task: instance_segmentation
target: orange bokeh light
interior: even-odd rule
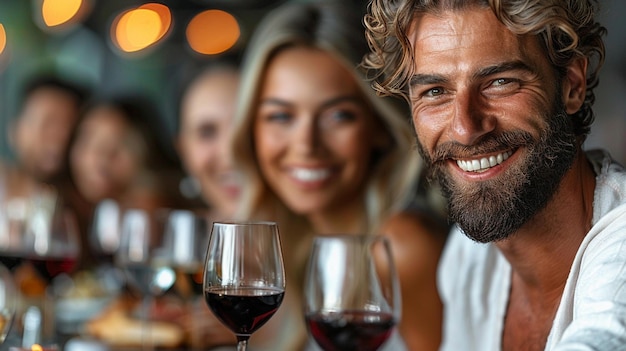
[[[135,52],[146,48],[158,42],[167,32],[171,25],[171,15],[169,9],[164,5],[153,3],[149,3],[133,9],[128,10],[119,15],[115,20],[112,27],[111,34],[113,41],[122,51],[129,52]]]
[[[219,10],[206,10],[195,16],[188,24],[186,32],[187,39],[192,49],[201,54],[213,55],[221,53],[229,49],[235,45],[240,36],[240,30],[238,22],[230,13]]]
[[[161,22],[161,30],[156,40],[157,41],[164,37],[170,28],[171,27],[172,19],[171,13],[168,7],[165,5],[157,3],[148,3],[139,7],[138,9],[144,9],[151,10],[158,14],[160,18]]]
[[[6,32],[4,27],[0,22],[0,55],[2,55],[6,47],[7,41]]]
[[[42,9],[42,14],[43,20],[46,26],[51,27],[61,25],[70,21],[78,14],[83,4],[83,0],[43,0]]]

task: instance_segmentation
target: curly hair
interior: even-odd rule
[[[500,21],[516,35],[535,35],[539,38],[553,67],[561,78],[565,75],[567,65],[577,58],[584,57],[589,61],[585,100],[580,110],[573,114],[576,134],[584,137],[589,133],[594,117],[592,106],[595,100],[594,90],[599,81],[599,70],[604,61],[605,49],[602,37],[606,34],[606,29],[596,21],[595,15],[599,7],[598,0],[406,0],[371,0],[368,6],[368,12],[364,19],[370,52],[363,58],[363,66],[369,70],[368,75],[375,90],[381,95],[399,95],[408,100],[407,85],[412,69],[413,54],[409,40],[406,34],[415,16],[426,13],[439,13],[443,11],[456,11],[475,6],[489,7]]]

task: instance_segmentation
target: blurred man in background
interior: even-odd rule
[[[15,162],[0,164],[0,180],[6,192],[5,196],[9,197],[18,196],[25,196],[39,183],[57,185],[67,179],[67,148],[71,134],[78,120],[81,108],[87,93],[81,88],[74,84],[52,76],[40,76],[27,83],[22,93],[19,113],[6,130],[9,143],[15,156]]]

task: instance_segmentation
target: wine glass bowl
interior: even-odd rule
[[[269,320],[279,308],[283,300],[285,288],[285,274],[278,228],[275,222],[250,222],[228,223],[217,222],[213,224],[206,257],[204,281],[204,292],[207,305],[220,321],[236,334],[238,341],[237,351],[245,350],[249,337]]]
[[[80,241],[77,222],[74,212],[67,208],[59,205],[48,218],[45,213],[35,215],[29,230],[24,233],[25,237],[24,240],[27,254],[23,257],[33,265],[41,277],[49,283],[57,276],[61,274],[69,274],[73,272],[78,262],[80,251]]]
[[[115,200],[109,199],[104,199],[98,203],[94,211],[94,216],[90,230],[90,242],[95,252],[104,258],[113,256],[119,247],[120,243],[120,232],[121,210],[119,205]]]
[[[308,264],[305,282],[305,319],[309,333],[319,346],[325,351],[376,351],[388,340],[400,316],[400,296],[398,279],[395,270],[388,241],[382,236],[355,235],[329,235],[315,237]]]
[[[176,272],[176,280],[175,289],[181,296],[187,299],[196,296],[202,296],[203,272],[207,245],[209,236],[207,224],[207,219],[203,216],[190,210],[174,210],[168,215],[165,230],[165,240],[172,253],[172,265]]]
[[[129,285],[144,296],[158,296],[168,290],[175,283],[175,274],[171,266],[171,253],[164,244],[162,230],[159,219],[160,213],[152,214],[146,211],[138,209],[130,209],[125,212],[122,222],[120,246],[116,254],[116,264],[124,270]]]

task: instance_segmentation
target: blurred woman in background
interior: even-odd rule
[[[218,63],[210,66],[194,79],[185,90],[182,96],[176,147],[185,169],[189,175],[190,182],[192,187],[198,187],[202,198],[210,208],[209,219],[230,219],[237,208],[241,189],[241,174],[234,169],[230,145],[232,132],[233,116],[235,112],[235,103],[239,86],[239,72],[237,66],[232,63]]]
[[[120,212],[131,207],[151,211],[161,208],[176,207],[183,203],[178,191],[178,182],[181,173],[176,162],[164,148],[164,136],[158,128],[161,122],[158,115],[150,109],[151,104],[143,97],[133,94],[121,95],[96,98],[88,104],[78,125],[70,147],[70,169],[72,178],[78,191],[78,199],[73,200],[82,204],[76,207],[79,212],[80,227],[87,243],[91,234],[91,227],[96,206],[104,200],[113,200],[119,206]],[[92,255],[93,248],[84,244],[84,264],[89,265],[97,255]]]
[[[163,149],[160,139],[161,135],[155,127],[161,123],[157,115],[147,110],[136,97],[125,97],[119,96],[96,101],[89,105],[77,129],[70,155],[72,176],[80,193],[90,204],[96,204],[105,199],[115,199],[122,207],[152,209],[167,205],[169,200],[175,196],[176,189],[168,189],[168,178],[174,169],[170,156]]]
[[[414,137],[408,118],[387,101],[375,95],[358,65],[367,49],[359,10],[341,7],[337,3],[307,2],[285,5],[269,14],[257,28],[246,53],[233,143],[235,159],[244,173],[240,218],[273,220],[279,223],[287,273],[287,295],[277,314],[251,338],[250,345],[256,350],[299,350],[313,346],[305,346],[307,337],[302,312],[302,290],[305,266],[313,234],[352,233],[382,234],[390,240],[402,288],[403,308],[399,331],[403,341],[397,338],[389,343],[388,350],[408,349],[415,350],[436,350],[439,346],[442,307],[435,287],[436,268],[444,240],[445,228],[435,226],[427,213],[408,209],[415,200],[415,191],[421,170],[419,156],[413,151]]]
[[[231,62],[218,62],[207,67],[189,83],[183,91],[181,102],[176,147],[188,176],[185,181],[190,190],[198,191],[206,207],[206,217],[210,222],[214,220],[228,220],[232,218],[239,204],[241,188],[241,174],[234,167],[231,148],[232,130],[240,77],[237,65]],[[219,322],[215,316],[211,313],[202,298],[195,301],[190,315],[185,314],[176,319],[184,329],[188,339],[191,348],[235,344],[236,340],[232,332]]]

